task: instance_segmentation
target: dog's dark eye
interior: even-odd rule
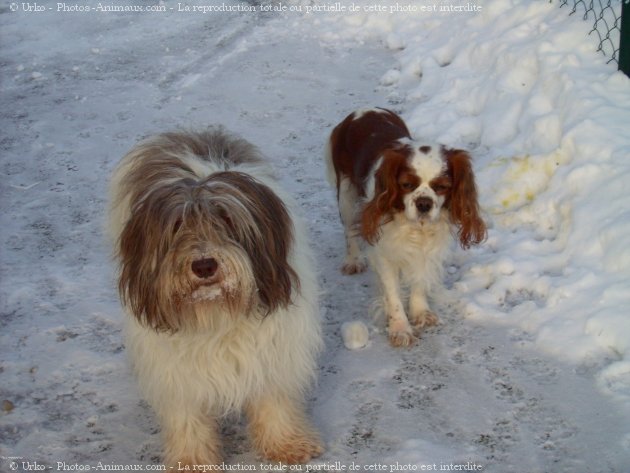
[[[183,222],[181,218],[180,218],[176,220],[173,226],[173,230],[172,231],[173,235],[177,234],[177,233],[181,227],[181,226]]]
[[[219,208],[218,214],[219,218],[229,227],[227,228],[233,229],[234,227],[232,220],[226,210],[221,208],[220,210]]]
[[[406,191],[410,191],[414,189],[415,189],[416,185],[414,183],[410,182],[403,182],[400,184],[402,189]]]
[[[435,182],[431,184],[432,189],[438,194],[443,194],[448,192],[451,186],[449,182]]]
[[[229,228],[233,230],[234,229],[234,225],[232,219],[227,215],[223,216],[223,218],[224,221]]]

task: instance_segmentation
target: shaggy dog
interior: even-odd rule
[[[267,459],[287,463],[304,463],[323,452],[318,436],[307,420],[303,404],[305,393],[314,377],[321,336],[318,314],[316,277],[305,232],[286,196],[282,193],[256,147],[217,128],[197,133],[164,133],[141,142],[122,159],[112,177],[110,225],[119,267],[119,293],[127,312],[126,343],[143,393],[159,417],[164,439],[164,463],[171,466],[222,464],[218,421],[229,413],[245,411],[254,448]]]

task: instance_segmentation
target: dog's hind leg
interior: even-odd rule
[[[350,275],[363,272],[367,268],[367,264],[361,253],[360,240],[356,219],[356,206],[359,198],[355,186],[346,178],[342,178],[340,182],[338,199],[340,217],[344,227],[344,231],[346,242],[346,256],[343,264],[341,270],[343,274]]]

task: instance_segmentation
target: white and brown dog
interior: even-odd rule
[[[228,413],[246,411],[254,447],[266,459],[288,463],[305,463],[322,452],[321,444],[304,411],[304,395],[314,376],[321,335],[318,313],[316,278],[304,228],[255,147],[217,128],[202,132],[161,134],[140,143],[124,157],[113,174],[110,225],[119,264],[119,294],[129,314],[125,340],[143,393],[159,417],[165,443],[164,462],[171,466],[220,464],[223,460],[217,421]]]
[[[427,292],[442,280],[442,265],[454,232],[463,248],[479,243],[486,237],[486,227],[480,215],[476,188],[469,154],[461,150],[448,149],[438,144],[414,141],[402,119],[391,111],[379,108],[353,112],[333,129],[328,145],[326,159],[329,182],[336,187],[340,214],[345,231],[347,254],[341,271],[348,275],[364,271],[366,267],[361,252],[362,240],[368,243],[368,258],[381,283],[384,309],[388,318],[389,341],[394,346],[406,346],[412,344],[423,328],[437,323],[438,319],[430,309],[427,300]],[[405,312],[401,290],[402,283],[410,287],[409,313]]]

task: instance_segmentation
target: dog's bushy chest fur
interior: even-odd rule
[[[437,280],[442,272],[442,263],[452,242],[452,238],[447,216],[444,212],[437,222],[410,222],[401,214],[395,215],[392,221],[382,226],[382,233],[377,244],[368,248],[368,254],[376,254],[380,257],[386,257],[399,268],[402,276],[405,280],[418,273],[418,269],[423,268],[422,274],[429,275],[434,275]]]
[[[222,415],[237,411],[257,394],[262,393],[268,384],[278,382],[289,372],[300,372],[297,368],[301,360],[284,356],[285,352],[301,352],[305,347],[296,346],[299,342],[292,334],[304,330],[310,321],[306,319],[301,320],[298,314],[285,314],[277,313],[267,317],[252,314],[246,319],[240,319],[237,324],[225,318],[216,320],[213,326],[197,333],[183,332],[170,335],[148,331],[134,320],[128,320],[127,335],[127,345],[134,359],[143,352],[150,352],[151,364],[144,362],[142,366],[136,366],[143,384],[176,382],[180,379],[186,379],[186,385],[181,387],[182,398],[189,398],[195,404],[201,403],[206,405],[213,415]],[[303,380],[294,384],[297,386],[309,382],[310,370]],[[144,386],[148,394],[157,386]]]

